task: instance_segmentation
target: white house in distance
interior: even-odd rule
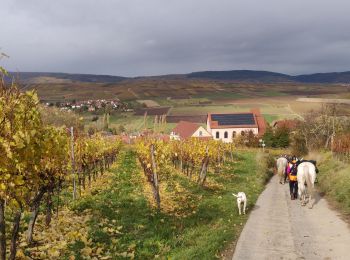
[[[190,122],[184,121],[180,121],[170,134],[170,139],[173,140],[181,140],[186,139],[191,137],[204,138],[211,139],[212,137],[210,133],[203,127],[198,124]]]
[[[223,114],[209,113],[207,119],[207,131],[212,135],[214,140],[221,140],[224,142],[232,142],[232,139],[237,135],[242,135],[246,134],[251,131],[255,135],[262,135],[265,131],[265,122],[258,109],[256,109],[251,112],[245,113],[233,113]]]

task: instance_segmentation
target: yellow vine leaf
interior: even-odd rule
[[[90,256],[92,253],[92,248],[88,247],[84,247],[86,248],[81,249],[81,253],[85,256]]]
[[[52,248],[48,250],[48,256],[51,258],[55,258],[60,256],[60,255],[59,251],[53,248]]]
[[[20,250],[17,250],[16,259],[26,259],[26,257],[22,249],[18,249]]]
[[[3,183],[1,183],[0,186],[0,190],[6,190],[6,185]]]
[[[96,253],[96,255],[101,255],[101,254],[103,250],[103,248],[97,248]]]

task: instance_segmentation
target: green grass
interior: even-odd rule
[[[263,115],[265,119],[268,123],[272,123],[274,121],[279,119],[279,116],[275,115],[267,114],[265,114]]]
[[[172,107],[183,106],[200,105],[202,101],[203,102],[211,102],[211,100],[207,98],[195,98],[179,99],[175,99],[157,98],[153,98],[153,100],[154,100],[162,106],[170,106]]]
[[[319,171],[318,177],[319,183],[318,185],[320,190],[325,193],[327,197],[334,201],[337,207],[343,211],[346,215],[350,216],[350,165],[342,162],[332,157],[330,153],[323,154],[323,159],[319,165]]]
[[[275,106],[267,103],[263,104],[259,103],[239,103],[235,104],[215,105],[207,105],[189,106],[173,107],[170,112],[171,115],[203,115],[209,113],[228,113],[245,112],[249,112],[252,108],[256,108],[256,107],[260,108],[262,114],[266,114],[275,115],[281,118],[287,118],[294,117],[291,111],[284,107]]]
[[[235,92],[224,91],[216,92],[213,91],[213,92],[197,95],[196,95],[193,97],[200,98],[205,98],[211,100],[227,100],[240,99],[246,98],[250,97],[246,95],[241,93]]]
[[[237,240],[244,223],[247,219],[247,215],[239,216],[237,210],[234,197],[230,193],[241,191],[243,187],[249,197],[248,212],[249,213],[269,176],[266,173],[266,165],[261,165],[262,159],[256,157],[256,152],[246,151],[235,156],[236,160],[227,164],[222,170],[220,174],[209,173],[208,180],[217,184],[219,188],[202,188],[182,174],[172,174],[168,181],[177,183],[183,187],[187,193],[186,200],[181,204],[184,215],[180,216],[163,212],[157,212],[149,203],[143,192],[144,188],[142,180],[144,176],[136,162],[135,154],[131,151],[126,151],[120,158],[119,167],[112,169],[115,175],[111,186],[97,195],[83,198],[74,208],[78,213],[90,208],[93,217],[90,223],[90,237],[94,244],[104,245],[106,251],[114,259],[122,258],[120,253],[129,254],[134,254],[136,259],[152,259],[157,256],[161,258],[182,259],[215,259],[226,246]],[[80,242],[69,247],[72,253],[79,259]],[[118,229],[118,233],[112,234],[105,230],[106,225]],[[107,220],[106,224],[101,225],[102,220]],[[166,200],[161,205],[168,204]]]
[[[125,128],[127,132],[131,132],[144,130],[144,128],[150,129],[154,130],[154,120],[155,116],[147,116],[146,121],[146,126],[144,127],[144,116],[138,116],[133,114],[133,112],[122,112],[118,113],[114,113],[110,115],[110,123],[108,127],[118,129],[120,125]],[[89,127],[93,127],[102,130],[103,128],[103,115],[98,115],[99,119],[92,123],[93,113],[86,112],[82,114],[84,118],[85,129],[89,129]],[[174,128],[176,124],[168,123],[160,129],[156,129],[156,131],[162,131],[166,133],[170,133],[170,131]]]
[[[169,134],[176,125],[176,123],[167,123],[163,126],[154,128],[154,124],[155,116],[149,114],[146,118],[146,125],[144,125],[144,116],[134,115],[134,112],[113,112],[110,116],[110,121],[109,128],[118,130],[120,126],[124,127],[128,133],[130,133],[144,130],[145,128],[151,130],[155,130],[155,132],[160,132]],[[88,131],[89,128],[95,128],[93,129],[103,130],[104,125],[103,120],[103,112],[97,115],[93,112],[86,112],[88,111],[79,113],[79,116],[83,117],[84,121],[83,120],[85,130]],[[91,121],[95,116],[99,117],[97,121]]]
[[[270,97],[274,97],[287,96],[287,94],[282,92],[280,92],[273,90],[266,90],[258,94],[261,94],[263,96]]]

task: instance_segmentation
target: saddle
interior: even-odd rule
[[[315,160],[305,160],[303,159],[299,161],[296,163],[296,167],[297,166],[302,163],[305,162],[309,162],[313,164],[314,164],[316,172],[317,173],[319,173],[319,171],[317,167],[317,161]]]

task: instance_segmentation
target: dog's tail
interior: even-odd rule
[[[238,197],[238,195],[233,193],[232,194],[233,196]]]

